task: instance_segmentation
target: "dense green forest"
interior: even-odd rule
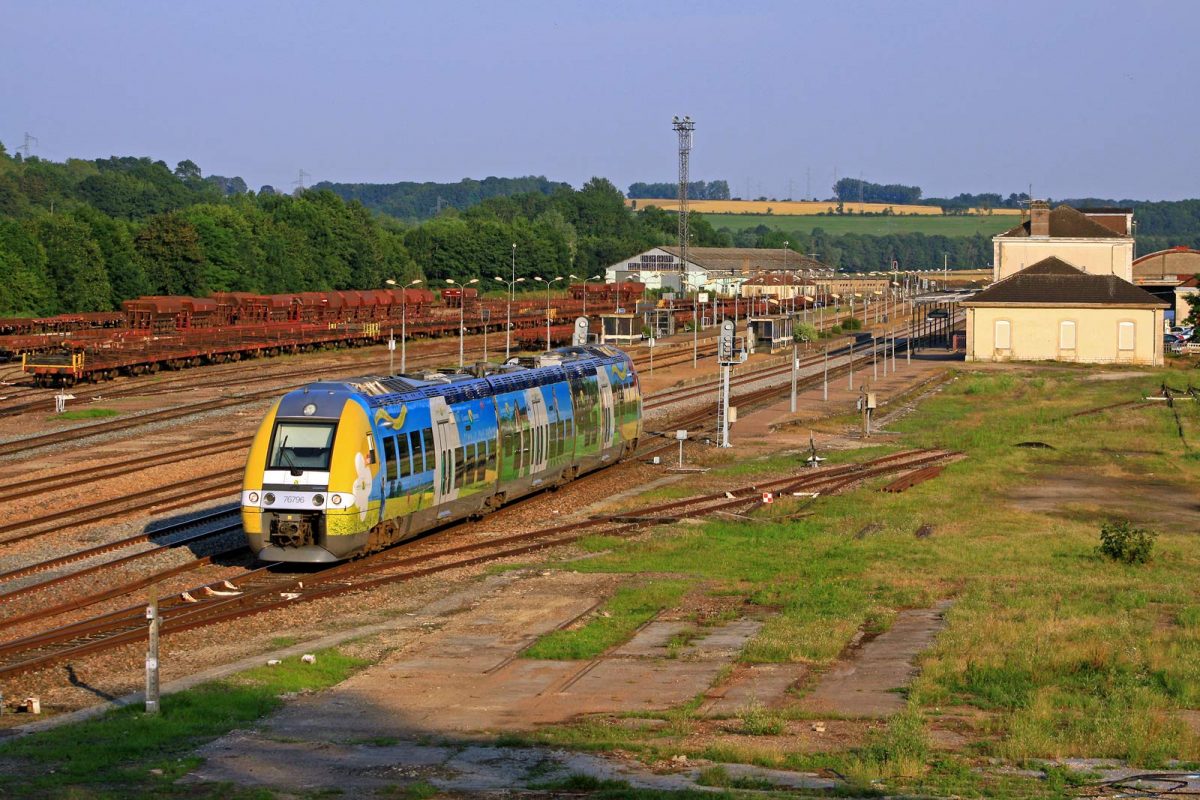
[[[564,184],[542,191],[486,199],[461,212],[451,207],[424,224],[410,225],[315,187],[291,197],[266,188],[251,193],[240,178],[204,177],[195,163],[182,161],[173,170],[160,161],[134,157],[54,162],[8,154],[0,144],[0,316],[114,309],[121,300],[145,294],[204,294],[214,291],[275,292],[380,287],[386,279],[440,281],[509,274],[515,244],[518,276],[589,274],[636,252],[675,240],[675,216],[654,208],[634,215],[625,208],[622,194],[607,180],[594,179],[577,192]],[[720,243],[721,238],[698,218],[694,241],[698,244]]]
[[[464,210],[487,199],[535,192],[547,195],[561,189],[571,189],[569,184],[550,181],[541,175],[516,178],[489,177],[482,180],[464,179],[458,183],[404,182],[385,184],[356,184],[323,182],[316,184],[315,189],[328,189],[347,201],[358,201],[371,209],[408,222],[414,222],[434,217],[447,208]]]
[[[0,316],[118,309],[121,300],[145,294],[204,294],[215,291],[275,292],[380,287],[388,277],[405,281],[420,277],[436,287],[447,278],[493,280],[493,276],[507,276],[515,253],[518,276],[590,276],[647,248],[674,243],[677,229],[675,214],[651,207],[633,213],[625,207],[623,194],[608,180],[595,177],[578,190],[537,178],[490,184],[498,193],[460,209],[450,206],[423,223],[407,223],[370,206],[376,196],[363,187],[364,200],[346,199],[320,187],[285,196],[266,186],[251,192],[242,179],[203,174],[195,163],[183,160],[173,170],[161,161],[130,157],[54,162],[8,154],[0,144]],[[905,268],[938,267],[947,254],[952,265],[982,267],[991,260],[991,242],[986,236],[950,237],[913,234],[884,236],[785,233],[765,226],[732,232],[694,214],[691,224],[693,246],[789,247],[846,270],[878,270],[896,260]],[[1139,253],[1179,244],[1200,247],[1200,199],[1178,202],[1136,203]],[[508,194],[524,181],[534,181],[534,189]],[[462,183],[481,187],[489,181]]]

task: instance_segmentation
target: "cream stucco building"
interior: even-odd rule
[[[1058,258],[1050,256],[998,282],[961,304],[966,310],[967,361],[1035,361],[1039,360],[1158,365],[1163,364],[1163,314],[1169,304],[1113,274],[1090,274]]]
[[[1049,257],[1058,257],[1088,273],[1096,275],[1114,275],[1128,282],[1133,280],[1132,266],[1135,241],[1131,235],[1119,232],[1110,224],[1105,224],[1089,215],[1068,206],[1060,206],[1052,210],[1041,200],[1030,204],[1030,216],[1022,224],[994,237],[993,281],[1000,281]],[[1108,223],[1112,223],[1108,217],[1102,217]]]

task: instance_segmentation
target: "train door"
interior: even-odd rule
[[[600,396],[601,418],[600,437],[602,451],[613,447],[615,427],[614,398],[612,385],[606,369],[602,366],[598,368],[596,373]]]
[[[547,450],[548,416],[541,388],[534,387],[526,390],[526,395],[528,408],[529,434],[532,446],[529,467],[531,476],[547,470]],[[535,480],[534,485],[540,484],[541,480]]]
[[[438,519],[450,516],[451,510],[443,507],[458,497],[458,487],[455,482],[456,454],[461,442],[456,421],[453,412],[442,397],[434,397],[429,399],[435,449],[434,502],[439,509],[437,515]]]

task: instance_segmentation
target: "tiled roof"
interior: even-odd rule
[[[1117,233],[1077,210],[1068,206],[1059,206],[1049,212],[1049,237],[1054,238],[1083,238],[1128,239],[1126,235]],[[998,238],[1022,238],[1030,236],[1030,222],[1028,219],[1019,225],[999,235]]]
[[[1055,257],[1049,257],[996,283],[961,304],[965,306],[1000,304],[1039,305],[1094,304],[1129,306],[1164,307],[1170,305],[1138,287],[1114,275],[1095,275],[1087,273]]]
[[[765,269],[775,270],[786,269],[792,270],[833,269],[827,265],[794,251],[777,248],[741,248],[689,247],[688,256],[690,261],[707,270],[716,271],[760,270]],[[679,259],[680,255],[678,247],[667,246],[660,248]]]

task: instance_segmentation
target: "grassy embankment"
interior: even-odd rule
[[[727,228],[735,232],[764,225],[770,228],[776,228],[790,234],[810,234],[815,228],[821,228],[829,235],[856,234],[880,236],[915,233],[956,237],[981,234],[989,237],[1009,229],[1018,224],[1019,220],[1009,216],[992,215],[950,216],[862,216],[856,215],[816,216],[763,214],[704,214],[705,219],[716,229]]]
[[[1111,512],[1068,502],[1053,515],[1024,511],[1008,500],[1023,488],[1067,473],[1174,484],[1180,508],[1193,508],[1200,477],[1200,461],[1185,453],[1171,411],[1160,404],[1076,417],[1070,413],[1137,397],[1161,383],[1163,372],[1119,381],[1087,381],[1089,370],[1052,368],[1017,373],[964,374],[893,429],[903,431],[903,445],[956,449],[969,456],[936,479],[897,496],[865,488],[817,502],[813,516],[794,522],[717,522],[671,529],[637,542],[598,538],[587,543],[598,555],[569,565],[571,569],[631,573],[632,593],[643,592],[641,606],[653,605],[654,575],[688,583],[710,594],[743,596],[766,617],[765,627],[741,654],[745,662],[805,662],[819,671],[834,661],[856,630],[886,630],[899,609],[926,607],[942,598],[954,598],[946,629],[921,660],[922,673],[909,692],[907,710],[855,747],[832,753],[781,752],[765,735],[762,746],[724,746],[710,738],[695,739],[697,702],[665,714],[667,727],[639,732],[598,719],[546,731],[537,739],[586,747],[639,749],[651,755],[688,752],[722,761],[748,761],[800,768],[831,767],[865,788],[881,778],[889,789],[996,796],[1059,795],[1082,777],[1052,766],[1043,781],[982,776],[970,769],[988,756],[1014,764],[1073,756],[1111,758],[1147,767],[1200,758],[1200,744],[1179,713],[1200,707],[1200,595],[1194,578],[1200,565],[1193,529],[1164,530],[1149,565],[1115,564],[1096,555],[1099,522]],[[975,719],[963,752],[940,752],[931,744],[927,729],[953,706]],[[538,645],[569,657],[593,657],[608,645],[591,624]],[[742,728],[779,732],[801,711],[746,709]],[[1154,510],[1132,489],[1115,510],[1142,522]],[[724,469],[731,479],[787,464],[778,458]],[[1200,444],[1200,409],[1180,403],[1184,430]],[[1026,440],[1044,441],[1054,450],[1013,447]],[[929,522],[935,535],[917,540],[913,531]],[[854,534],[870,524],[881,527],[861,539]],[[613,604],[639,605],[628,593]]]
[[[233,678],[163,697],[159,716],[146,715],[140,706],[128,706],[91,721],[66,726],[0,744],[0,798],[124,798],[153,797],[195,800],[248,800],[272,797],[269,793],[223,786],[185,787],[173,783],[199,763],[193,748],[237,728],[245,727],[284,704],[281,695],[317,690],[336,684],[364,665],[362,661],[331,650],[318,652],[316,663],[308,666],[293,656],[278,666],[256,668]]]

